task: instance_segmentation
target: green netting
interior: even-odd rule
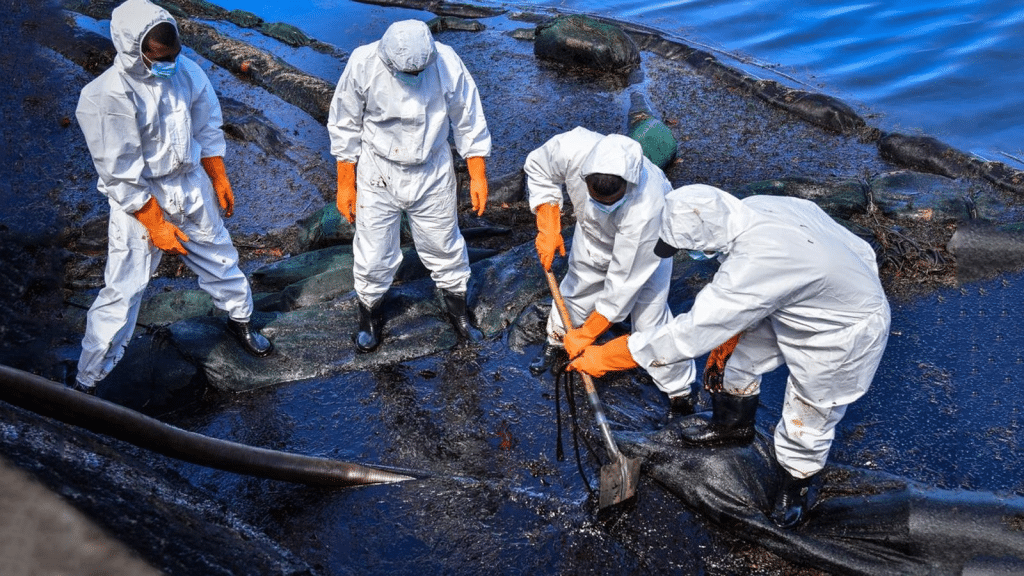
[[[591,68],[604,71],[628,72],[640,65],[639,51],[631,39],[619,27],[588,17],[579,15],[559,16],[548,23],[538,26],[534,46],[534,52],[537,57],[554,60],[570,65]]]
[[[288,24],[278,22],[276,23],[264,23],[259,26],[260,31],[264,34],[290,45],[298,47],[307,46],[313,43],[313,40],[296,27]]]
[[[669,128],[662,121],[649,116],[632,127],[628,135],[641,144],[645,156],[662,169],[666,168],[676,157],[677,145],[674,137]]]
[[[254,14],[243,10],[233,10],[228,13],[227,18],[229,21],[240,27],[249,28],[256,28],[263,24],[263,20]]]

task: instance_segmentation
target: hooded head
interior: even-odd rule
[[[704,252],[727,252],[726,248],[735,237],[738,226],[735,216],[748,210],[739,199],[726,192],[710,186],[698,184],[685,186],[672,191],[665,198],[666,203],[661,221],[660,238],[654,253],[663,258],[671,256],[679,249]]]
[[[378,45],[379,56],[388,68],[396,72],[415,74],[423,70],[436,59],[436,51],[433,38],[428,26],[424,22],[416,20],[406,20],[392,23],[385,32]]]
[[[636,185],[640,182],[643,162],[643,151],[641,145],[635,140],[623,135],[613,134],[602,137],[593,148],[583,161],[580,174],[584,179],[591,174],[609,174],[620,177],[630,184]]]
[[[142,40],[156,25],[167,22],[177,30],[176,22],[166,10],[146,0],[128,0],[112,10],[110,28],[112,41],[117,51],[117,60],[123,69],[132,76],[143,77],[151,75],[142,57]]]

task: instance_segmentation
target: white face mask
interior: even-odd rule
[[[606,214],[612,214],[615,210],[621,206],[625,199],[625,196],[624,196],[612,204],[605,204],[598,202],[592,198],[590,198],[591,203],[600,211]]]

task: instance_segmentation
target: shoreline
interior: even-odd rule
[[[864,128],[855,126],[835,134],[775,106],[751,89],[778,90],[772,85],[758,85],[696,49],[649,38],[642,57],[643,81],[624,88],[616,80],[535,60],[529,43],[486,29],[484,32],[439,32],[438,39],[455,47],[478,81],[495,138],[492,178],[516,171],[527,153],[553,135],[581,124],[602,132],[623,132],[632,88],[643,92],[678,140],[680,159],[666,170],[674,185],[700,181],[735,190],[758,183],[802,178],[819,183],[815,193],[845,182],[869,182],[878,176],[906,168],[881,156],[876,140],[863,141]],[[13,97],[4,102],[6,117],[18,119],[4,128],[8,155],[18,155],[10,181],[12,196],[3,204],[5,253],[2,260],[24,290],[11,292],[3,310],[10,319],[2,336],[4,361],[57,380],[75,356],[84,313],[70,303],[89,300],[97,289],[105,252],[105,206],[95,189],[95,175],[73,113],[78,91],[102,66],[103,43],[67,23],[64,13],[30,4],[11,6],[4,22],[20,32],[2,66],[12,83]],[[237,245],[241,243],[246,272],[296,253],[296,222],[333,201],[333,164],[326,153],[327,132],[312,113],[267,92],[253,76],[241,73],[242,56],[225,58],[226,66],[200,53],[198,58],[225,103],[231,101],[229,120],[241,136],[229,137],[228,173],[236,190],[236,216],[226,222]],[[123,455],[105,439],[56,423],[48,423],[49,435],[27,450],[4,449],[18,467],[47,470],[62,461],[63,437],[88,437],[83,454],[93,450],[125,467],[150,466],[150,456],[136,450]],[[514,234],[494,242],[517,246],[533,240],[533,223],[521,200],[490,206],[482,219],[462,213],[462,227],[508,224]],[[47,484],[87,501],[106,487],[93,485],[93,461],[78,454],[47,475]],[[944,250],[955,224],[910,217],[882,220],[883,229],[899,228],[928,248]],[[148,295],[195,285],[194,278],[180,269],[177,259],[167,257]],[[980,173],[959,176],[965,187],[997,197],[1014,209],[1020,203],[1014,192],[997,188]],[[94,505],[102,525],[123,526],[117,518],[136,512],[113,498]],[[764,561],[764,552],[747,552],[750,564]],[[27,422],[21,432],[35,427],[31,415],[18,414]],[[1001,214],[1013,221],[1019,212],[1009,209]],[[354,379],[370,373],[369,369],[353,372]],[[271,133],[279,144],[259,138]],[[825,110],[836,104],[825,99]],[[133,541],[134,548],[150,544]]]

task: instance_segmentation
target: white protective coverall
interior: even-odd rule
[[[120,359],[134,331],[143,293],[163,254],[151,243],[146,227],[132,215],[154,196],[166,219],[191,238],[183,244],[189,254],[180,257],[198,276],[200,287],[211,295],[216,306],[238,321],[248,321],[253,307],[250,285],[238,266],[238,255],[220,215],[218,201],[212,183],[200,164],[200,158],[225,155],[221,108],[209,79],[196,63],[180,54],[176,73],[169,78],[154,77],[141,58],[141,40],[157,23],[177,24],[165,10],[145,0],[129,0],[112,10],[110,29],[117,55],[112,66],[83,89],[75,112],[99,175],[98,188],[109,200],[108,251],[104,287],[89,310],[77,378],[80,384],[87,387],[104,378]]]
[[[571,131],[554,136],[527,156],[525,167],[531,212],[547,202],[562,206],[563,184],[572,204],[576,221],[566,275],[559,286],[574,323],[579,327],[594,309],[613,324],[630,316],[633,330],[650,330],[671,320],[672,316],[667,300],[672,271],[671,259],[661,259],[652,252],[658,238],[665,194],[672,189],[663,172],[644,156],[640,144],[623,135],[603,135],[578,126]],[[610,214],[604,213],[590,197],[584,177],[594,173],[613,174],[627,180],[627,188],[621,204]],[[666,369],[650,373],[659,389],[671,396],[689,391],[696,373],[691,361],[675,363]],[[549,343],[556,344],[565,330],[556,308],[552,306],[547,325]]]
[[[477,87],[461,59],[449,46],[434,41],[428,27],[422,21],[410,20],[393,23],[379,41],[355,48],[339,80],[329,112],[328,126],[332,155],[341,162],[357,162],[357,192],[353,254],[354,289],[362,302],[371,309],[387,291],[402,260],[400,245],[401,213],[407,213],[416,250],[438,288],[465,295],[470,272],[466,243],[458,227],[456,181],[448,139],[451,133],[458,153],[464,157],[489,156],[492,143]],[[421,70],[414,78],[401,72]]]
[[[867,391],[882,357],[890,328],[890,308],[879,279],[873,248],[840,225],[809,200],[759,195],[742,200],[706,184],[680,187],[667,196],[661,238],[676,248],[717,252],[721,265],[711,282],[699,292],[690,311],[657,328],[633,333],[628,342],[632,358],[652,372],[700,356],[740,332],[739,341],[724,370],[724,392],[739,396],[758,394],[762,375],[786,363],[789,371],[781,417],[774,434],[776,455],[781,466],[799,479],[823,469],[837,425],[848,406]]]

